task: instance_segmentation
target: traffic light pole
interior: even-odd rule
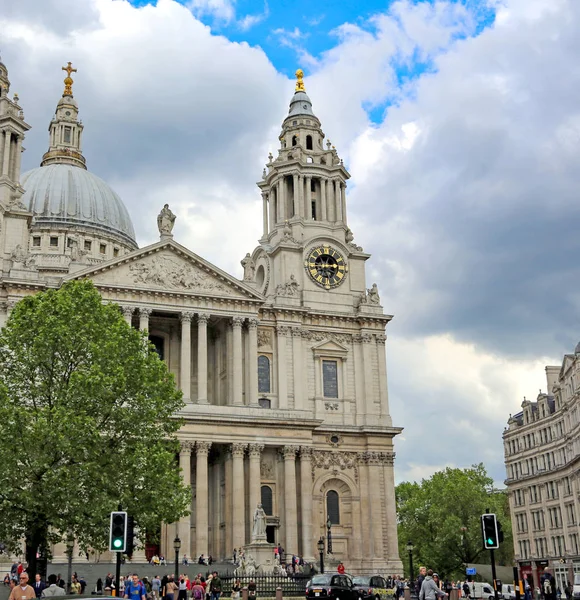
[[[499,594],[498,593],[496,579],[497,581],[496,573],[496,569],[494,551],[493,549],[490,549],[490,558],[491,562],[492,576],[494,591],[495,600],[499,600],[498,598]]]
[[[117,597],[120,597],[120,588],[121,566],[121,552],[116,552],[116,565],[115,588]],[[497,596],[496,599],[497,600]]]

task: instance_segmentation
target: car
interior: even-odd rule
[[[392,596],[392,592],[388,590],[386,581],[382,576],[376,575],[365,575],[363,576],[355,576],[353,579],[354,588],[358,590],[359,596],[362,600],[385,600],[388,596]]]
[[[309,600],[325,600],[329,599],[342,600],[360,600],[358,591],[354,586],[353,581],[349,575],[343,574],[329,573],[327,574],[319,574],[312,577],[306,590],[306,598]]]

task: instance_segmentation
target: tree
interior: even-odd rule
[[[406,556],[405,547],[409,539],[413,542],[415,563],[434,568],[443,576],[453,578],[465,575],[465,565],[474,562],[489,563],[489,552],[483,549],[480,517],[489,509],[496,514],[502,525],[505,538],[496,554],[496,560],[501,564],[511,564],[513,560],[513,546],[507,494],[493,489],[493,481],[487,474],[482,463],[467,469],[447,469],[437,472],[430,478],[417,483],[405,482],[396,487],[396,496],[399,522],[398,529],[401,556]]]
[[[178,444],[175,434],[181,422],[175,416],[184,403],[172,377],[143,333],[132,328],[125,322],[117,305],[104,303],[91,282],[69,282],[59,289],[39,293],[16,304],[5,327],[0,333],[0,539],[11,549],[16,549],[24,537],[26,544],[26,558],[31,572],[36,573],[36,552],[45,557],[51,544],[74,536],[82,550],[107,548],[109,514],[121,504],[134,518],[141,531],[156,531],[161,521],[174,522],[189,511],[190,491],[183,486],[176,463]]]

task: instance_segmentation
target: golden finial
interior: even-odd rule
[[[77,68],[72,68],[72,63],[69,61],[66,67],[62,67],[63,71],[67,72],[67,76],[64,80],[65,87],[64,89],[63,96],[72,96],[72,88],[73,80],[71,77],[71,72],[77,72]]]
[[[305,92],[305,89],[303,80],[304,74],[302,70],[303,69],[298,69],[295,74],[295,75],[297,79],[295,88],[295,92]]]

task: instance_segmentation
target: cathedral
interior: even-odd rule
[[[204,554],[223,560],[251,541],[252,515],[260,502],[265,510],[267,542],[281,544],[285,551],[315,561],[318,540],[331,532],[332,556],[353,572],[363,570],[400,575],[394,483],[394,438],[402,429],[392,425],[388,403],[385,329],[392,316],[384,314],[377,286],[366,282],[365,262],[371,257],[356,243],[348,224],[347,180],[350,176],[336,150],[326,139],[305,89],[302,70],[296,72],[296,88],[281,128],[276,156],[270,154],[258,185],[263,203],[263,223],[257,223],[258,246],[242,258],[243,280],[230,275],[180,244],[172,232],[176,217],[166,204],[158,215],[159,241],[139,249],[131,218],[121,199],[103,180],[89,171],[82,150],[84,129],[73,93],[72,64],[65,66],[64,91],[49,126],[48,148],[37,168],[21,174],[22,143],[29,127],[16,94],[11,97],[7,67],[0,61],[0,327],[4,325],[14,304],[25,296],[73,279],[91,279],[106,302],[118,303],[128,324],[145,331],[183,392],[180,466],[185,484],[191,487],[191,512],[178,523],[161,525],[156,548],[146,545],[143,552],[172,556],[174,537],[181,538],[181,552],[194,557]],[[64,556],[64,547],[53,550],[55,560]]]

